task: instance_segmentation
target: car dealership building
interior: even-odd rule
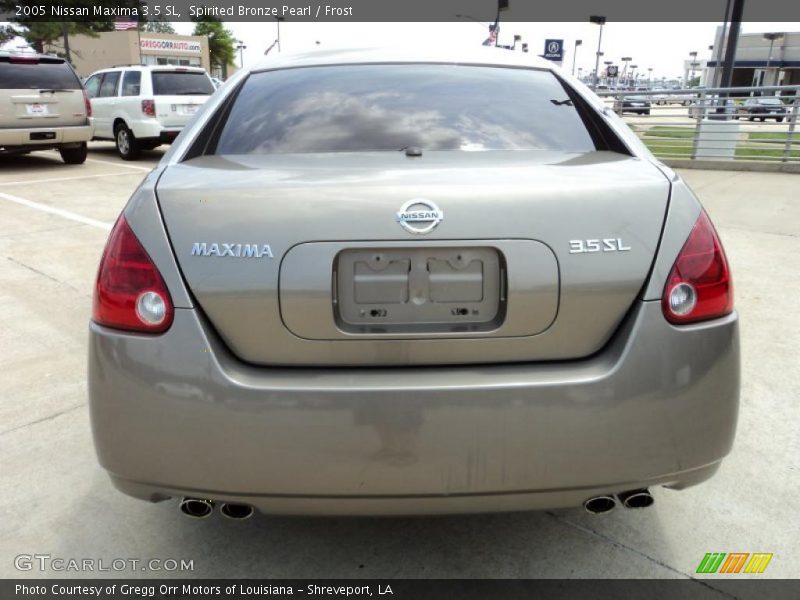
[[[732,84],[737,87],[776,85],[800,85],[800,32],[771,32],[769,33],[746,33],[740,35],[736,51]],[[718,27],[713,48],[710,52],[711,56],[708,60],[702,61],[698,72],[703,71],[702,84],[709,86],[715,81],[719,63],[717,54],[722,28]],[[683,67],[687,69],[692,66],[688,60]]]
[[[133,29],[125,31],[114,31],[99,33],[97,37],[82,35],[70,36],[70,43],[72,63],[80,76],[85,77],[98,70],[116,65],[140,64],[153,65],[173,65],[203,67],[212,75],[218,75],[212,71],[209,55],[208,40],[206,36],[190,36],[162,33],[140,32]],[[228,73],[232,72],[229,66]]]

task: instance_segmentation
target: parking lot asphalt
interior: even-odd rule
[[[799,275],[800,237],[800,175],[692,170],[682,173],[702,199],[719,230],[733,269],[737,309],[741,314],[742,400],[736,446],[716,476],[704,484],[681,492],[656,488],[653,509],[616,511],[595,517],[580,510],[452,517],[359,519],[270,517],[259,515],[239,523],[219,517],[193,521],[178,513],[176,500],[151,505],[122,495],[114,490],[94,456],[88,417],[85,373],[87,330],[95,272],[109,228],[138,183],[164,152],[157,149],[133,164],[118,160],[111,145],[93,143],[85,165],[65,166],[54,151],[0,160],[0,442],[2,503],[0,507],[0,577],[78,577],[93,574],[68,571],[18,571],[14,558],[20,555],[44,554],[63,559],[192,559],[192,572],[124,570],[93,573],[102,577],[223,577],[530,578],[547,577],[704,578],[726,577],[694,574],[706,552],[762,552],[775,554],[761,578],[800,578],[800,524],[797,505],[800,488],[800,365],[797,348],[800,337]]]

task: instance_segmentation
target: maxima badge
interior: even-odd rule
[[[433,230],[443,219],[443,213],[435,203],[429,200],[417,198],[408,201],[402,205],[400,209],[396,214],[396,221],[405,229],[409,232],[415,234],[426,234]]]

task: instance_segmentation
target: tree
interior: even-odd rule
[[[162,17],[156,20],[152,20],[142,23],[140,26],[141,31],[153,33],[160,33],[175,34],[176,32],[171,23],[166,21]]]
[[[231,32],[225,28],[222,22],[217,19],[209,17],[204,17],[208,20],[196,22],[193,35],[200,36],[207,36],[208,40],[210,60],[212,67],[216,66],[221,69],[223,79],[227,78],[227,66],[235,60],[235,41]]]
[[[70,61],[69,42],[69,35],[87,35],[95,38],[99,32],[114,30],[114,20],[112,15],[95,21],[82,21],[48,20],[44,17],[11,18],[12,24],[5,27],[16,35],[21,35],[36,52],[43,52],[46,46],[52,46],[63,51],[63,55]],[[95,0],[91,3],[84,0],[61,0],[60,5],[65,8],[89,7],[98,6],[102,8],[131,7],[138,6],[138,0]],[[0,13],[15,13],[14,6],[18,0],[0,0]]]
[[[6,25],[2,25],[0,28],[0,46],[15,38],[19,34],[16,30],[10,26]]]

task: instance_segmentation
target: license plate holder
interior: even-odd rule
[[[26,112],[28,116],[38,117],[41,116],[46,116],[49,114],[48,105],[43,103],[30,103],[26,105]]]
[[[502,320],[504,303],[505,271],[502,254],[494,247],[457,247],[395,248],[352,249],[342,250],[334,262],[334,278],[336,291],[334,304],[338,326],[344,330],[359,333],[379,329],[389,331],[415,333],[494,329]]]

